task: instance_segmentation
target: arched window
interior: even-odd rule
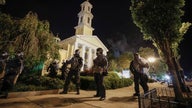
[[[88,5],[88,10],[90,13],[90,7]]]
[[[90,18],[88,17],[87,23],[89,24],[90,22]]]
[[[83,17],[80,18],[80,23],[82,23],[83,19]]]

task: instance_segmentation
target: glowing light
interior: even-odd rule
[[[168,75],[163,76],[166,78],[164,79],[170,80],[170,76]]]
[[[155,62],[156,59],[153,57],[149,57],[147,60],[151,63]]]

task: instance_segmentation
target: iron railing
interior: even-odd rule
[[[177,102],[174,100],[175,94],[174,96],[173,88],[155,88],[151,90],[150,90],[146,93],[141,93],[138,97],[138,102],[139,108],[192,108],[192,104],[189,98],[187,101],[183,102]]]

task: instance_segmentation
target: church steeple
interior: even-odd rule
[[[75,30],[75,35],[92,35],[92,33],[94,29],[91,25],[92,23],[93,16],[91,12],[92,6],[89,1],[90,0],[88,0],[84,1],[81,5],[81,10],[78,14],[78,19],[79,17],[78,22],[78,24],[75,28],[76,32]]]

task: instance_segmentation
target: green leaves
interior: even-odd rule
[[[49,22],[47,21],[40,21],[37,14],[32,12],[29,12],[24,18],[18,19],[20,18],[15,19],[8,15],[4,14],[0,14],[0,50],[2,51],[6,50],[13,53],[18,51],[23,51],[25,56],[25,64],[28,68],[32,68],[32,67],[40,62],[45,61],[48,59],[48,55],[52,58],[58,58],[59,52],[59,48],[55,40],[55,36],[51,33],[50,28]]]

